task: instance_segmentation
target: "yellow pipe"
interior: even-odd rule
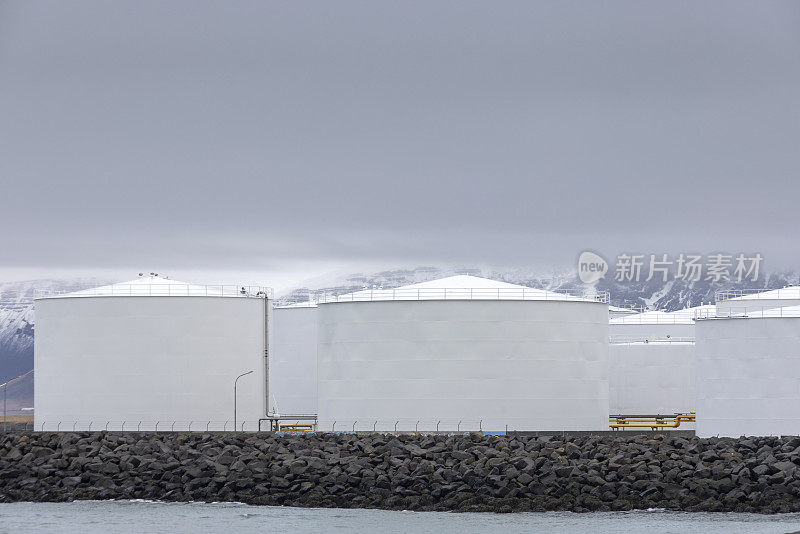
[[[676,416],[675,416],[672,423],[662,423],[667,418],[663,418],[654,419],[655,422],[649,423],[643,422],[647,419],[638,419],[616,418],[617,421],[636,421],[632,423],[613,423],[609,424],[609,428],[675,428],[679,427],[682,421],[691,422],[695,422],[695,414],[681,414]]]

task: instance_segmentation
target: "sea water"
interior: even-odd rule
[[[631,533],[784,533],[800,531],[800,514],[690,513],[657,510],[622,512],[580,513],[561,512],[496,514],[490,513],[453,513],[252,506],[234,503],[172,503],[134,500],[130,501],[79,501],[68,503],[0,503],[0,532],[82,533],[146,532],[175,534],[206,532],[222,532],[226,534],[284,532],[317,533],[378,533],[451,534],[500,532],[504,534],[542,532],[549,534],[588,532],[592,534]]]

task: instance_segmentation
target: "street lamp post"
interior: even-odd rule
[[[237,388],[238,380],[242,377],[250,374],[255,371],[251,370],[240,375],[235,379],[234,386],[234,431],[236,431],[237,425]]]
[[[3,432],[7,432],[7,411],[6,407],[7,389],[7,385],[19,379],[23,378],[29,374],[33,372],[33,369],[27,372],[10,380],[9,380],[2,384],[0,384],[3,388]]]

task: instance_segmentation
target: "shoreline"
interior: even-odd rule
[[[694,438],[657,433],[626,436],[528,436],[345,434],[276,435],[269,433],[258,434],[46,432],[0,434],[0,502],[64,502],[76,500],[146,500],[166,502],[211,502],[308,508],[364,508],[394,510],[471,512],[626,511],[654,509],[709,512],[791,513],[800,511],[800,437]]]

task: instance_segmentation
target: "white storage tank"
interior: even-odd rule
[[[672,312],[660,311],[647,311],[642,313],[624,316],[610,319],[609,333],[612,338],[618,342],[623,342],[629,340],[693,340],[695,335],[695,316],[705,314],[716,309],[714,305],[702,305]]]
[[[645,415],[687,413],[695,411],[695,343],[692,339],[674,340],[642,340],[628,339],[609,345],[609,366],[610,408],[611,414],[636,415]]]
[[[738,437],[744,435],[800,435],[800,305],[752,313],[746,317],[711,317],[697,321],[697,435],[702,437],[719,436]]]
[[[650,311],[610,320],[610,407],[612,414],[633,414],[664,415],[693,412],[695,407],[695,374],[696,370],[695,343],[695,317],[714,313],[715,305],[702,305],[672,312]]]
[[[599,294],[588,299],[469,276],[457,276],[390,290],[376,288],[320,301],[318,321],[318,382],[319,428],[323,430],[560,430],[608,430],[608,298]]]
[[[787,287],[765,291],[761,290],[735,290],[717,291],[716,296],[716,315],[721,316],[750,314],[774,308],[800,305],[800,286],[787,286]]]
[[[272,337],[270,365],[270,413],[278,415],[312,415],[317,413],[317,306],[314,302],[274,308],[272,316]]]
[[[41,296],[35,300],[35,430],[103,430],[234,430],[234,385],[238,375],[252,371],[238,380],[236,416],[239,429],[255,430],[266,411],[266,365],[268,294],[267,289],[227,286],[197,286],[152,275],[128,282],[69,294]]]

